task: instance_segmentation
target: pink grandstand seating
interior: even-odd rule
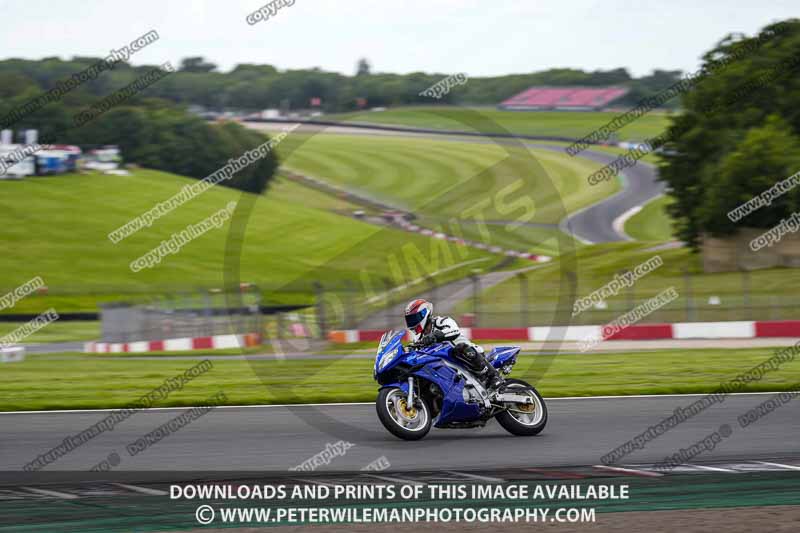
[[[628,89],[621,87],[600,87],[596,88],[578,87],[532,87],[502,102],[499,107],[506,109],[573,109],[577,110],[598,109],[605,107],[613,101],[618,99],[627,93]]]

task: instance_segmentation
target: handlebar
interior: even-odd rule
[[[452,346],[454,346],[453,342],[448,340],[444,340],[440,341],[435,341],[431,343],[427,344],[423,344],[418,342],[412,342],[407,344],[406,347],[416,349],[422,348],[426,348],[438,344],[446,343]]]

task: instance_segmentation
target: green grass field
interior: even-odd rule
[[[573,396],[690,393],[711,392],[724,382],[768,359],[774,351],[770,349],[745,349],[741,350],[680,350],[617,354],[563,355],[555,357],[543,376],[538,375],[543,367],[534,364],[538,357],[521,357],[512,375],[535,383],[545,397]],[[158,360],[139,361],[124,357],[116,358],[64,354],[30,357],[23,362],[4,364],[0,373],[0,411],[99,408],[121,407],[147,393],[168,378],[182,373],[202,359]],[[213,360],[211,370],[197,378],[180,391],[173,392],[160,406],[194,405],[216,392],[223,391],[231,404],[264,404],[374,401],[378,385],[372,380],[372,359],[337,359],[333,360]],[[800,377],[800,360],[789,361],[750,386],[749,391],[793,390]]]
[[[405,107],[393,108],[379,112],[369,111],[325,116],[325,120],[338,120],[435,129],[443,129],[469,131],[478,131],[486,133],[512,133],[522,135],[558,136],[572,138],[581,138],[609,122],[622,113],[608,112],[573,112],[539,111],[526,112],[512,111],[501,111],[494,108],[469,108],[438,106],[428,107]],[[662,112],[650,112],[617,131],[621,140],[643,140],[659,134],[666,128],[670,116]],[[476,115],[483,117],[476,120]]]
[[[666,212],[666,208],[671,202],[670,198],[666,196],[661,196],[648,203],[636,214],[626,222],[624,230],[631,237],[640,241],[669,241],[675,239],[673,232],[673,221]]]
[[[702,272],[701,258],[685,247],[648,251],[654,243],[627,242],[602,244],[580,248],[575,254],[558,259],[526,274],[527,283],[528,323],[522,324],[520,303],[523,299],[518,278],[512,278],[480,294],[480,327],[508,327],[557,324],[603,324],[618,317],[632,308],[628,300],[638,303],[674,286],[679,298],[644,318],[644,322],[655,323],[662,322],[746,320],[800,319],[796,303],[800,295],[800,269],[774,268],[749,272],[707,273]],[[634,267],[656,256],[662,257],[663,265],[636,281],[631,289],[623,288],[617,295],[607,299],[607,310],[591,309],[571,318],[572,300],[587,296],[611,281],[615,274]],[[454,311],[456,315],[472,312],[472,301],[465,301]],[[573,290],[568,281],[568,270],[575,273],[576,284]],[[694,311],[687,311],[687,301],[691,302]],[[717,304],[710,303],[713,296],[720,300]]]
[[[264,197],[217,186],[183,205],[145,229],[114,245],[106,234],[167,199],[194,180],[157,171],[137,170],[131,176],[66,175],[0,183],[5,223],[0,228],[0,239],[6,251],[0,276],[0,293],[4,293],[39,275],[50,289],[46,295],[30,295],[3,313],[39,313],[52,306],[59,312],[94,311],[99,302],[223,286],[230,222],[186,244],[178,253],[164,258],[160,265],[134,273],[128,264],[190,224],[196,224],[233,201],[253,208],[245,223],[240,280],[258,284],[264,291],[281,288],[281,293],[269,294],[279,302],[308,303],[312,298],[311,279],[330,285],[359,280],[361,271],[383,276],[388,261],[403,244],[428,254],[435,241],[423,236],[376,226],[337,214],[354,208],[343,201],[288,182],[278,182]],[[453,264],[482,259],[481,267],[499,261],[502,257],[451,244],[455,250]],[[445,268],[441,261],[419,264],[404,271],[406,279]],[[461,277],[475,265],[447,270],[442,279]]]
[[[57,321],[50,324],[46,327],[37,331],[25,339],[24,343],[39,343],[60,342],[83,341],[95,340],[99,338],[100,334],[100,321]],[[0,322],[0,337],[10,334],[17,328],[26,323],[24,322]]]
[[[599,167],[597,163],[545,150],[528,151],[487,144],[373,136],[318,135],[313,137],[293,136],[279,146],[279,152],[286,154],[284,164],[287,168],[352,189],[419,215],[421,224],[430,228],[441,227],[448,233],[461,233],[466,237],[489,244],[553,255],[559,252],[558,230],[554,227],[566,214],[605,198],[618,190],[619,182],[611,181],[590,188],[585,178]],[[525,224],[512,227],[496,222],[521,220]],[[451,220],[458,219],[457,229],[453,230]]]

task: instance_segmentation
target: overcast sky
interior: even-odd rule
[[[267,63],[283,69],[316,67],[352,75],[358,57],[368,57],[374,71],[402,73],[417,71],[448,73],[462,72],[475,76],[531,72],[562,66],[590,70],[626,67],[636,77],[652,72],[652,68],[696,70],[700,56],[728,32],[742,32],[751,35],[768,23],[800,15],[799,0],[670,0],[666,1],[622,0],[296,0],[294,5],[281,8],[271,19],[249,26],[244,17],[268,2],[251,0],[0,0],[2,27],[0,34],[0,57],[42,58],[48,56],[102,56],[154,28],[161,39],[130,59],[133,64],[160,64],[168,60],[177,65],[182,57],[201,55],[228,71],[237,63]]]

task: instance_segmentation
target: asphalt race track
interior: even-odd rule
[[[628,237],[618,231],[614,226],[614,221],[633,208],[642,206],[654,198],[663,194],[666,186],[663,182],[657,181],[657,174],[655,168],[648,163],[640,162],[624,171],[624,188],[617,193],[589,207],[571,215],[562,221],[561,228],[588,243],[598,243],[628,240]],[[589,152],[582,155],[590,159],[606,164],[612,161],[614,157],[596,152]]]
[[[317,471],[356,472],[383,455],[390,462],[392,472],[423,470],[487,470],[600,464],[602,456],[671,414],[678,407],[686,407],[701,395],[548,400],[549,422],[543,433],[536,437],[512,437],[493,420],[483,429],[463,430],[433,429],[423,441],[407,442],[396,439],[381,427],[372,404],[345,404],[317,406],[265,406],[216,408],[132,457],[125,447],[185,411],[171,408],[141,411],[47,466],[42,472],[61,470],[86,471],[115,452],[120,458],[116,471],[195,471],[226,470],[284,472],[341,440],[355,445]],[[789,470],[800,469],[797,446],[800,424],[795,405],[785,404],[744,429],[736,418],[774,395],[770,394],[744,394],[732,396],[673,428],[616,464],[630,468],[655,463],[697,442],[727,423],[733,432],[711,451],[706,451],[692,460],[691,464],[736,464],[762,461],[783,464]],[[109,411],[72,412],[0,413],[0,471],[20,471],[25,464],[107,416]]]

